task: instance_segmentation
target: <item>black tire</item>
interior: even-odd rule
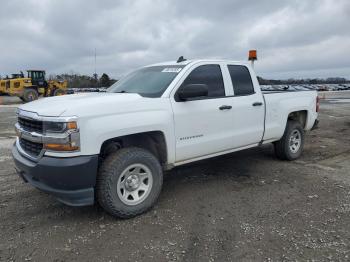
[[[55,96],[65,95],[65,91],[61,89],[54,89],[53,93],[52,91],[54,97]]]
[[[280,140],[274,143],[274,147],[276,156],[280,159],[285,160],[289,160],[291,161],[296,159],[299,158],[302,153],[303,148],[304,144],[304,131],[301,125],[298,121],[290,120],[287,123],[283,136]],[[297,150],[293,151],[290,145],[290,141],[293,134],[298,134],[299,132],[300,138],[300,145]]]
[[[163,180],[163,174],[161,166],[157,158],[148,151],[141,148],[132,147],[130,148],[123,148],[114,153],[111,154],[105,159],[100,168],[97,180],[96,189],[97,202],[102,206],[103,209],[113,216],[121,218],[130,218],[145,212],[149,210],[155,203],[161,191]],[[117,191],[117,184],[124,171],[128,169],[131,165],[139,163],[147,167],[151,172],[153,182],[149,192],[142,202],[134,205],[128,205],[123,202]]]
[[[32,88],[26,88],[23,93],[23,97],[22,97],[24,102],[28,102],[32,101],[37,100],[39,95],[37,90]]]

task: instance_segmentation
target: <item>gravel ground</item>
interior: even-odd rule
[[[133,219],[125,220],[113,219],[97,206],[92,207],[74,208],[63,205],[47,195],[22,182],[14,171],[14,166],[10,156],[10,149],[14,139],[15,105],[0,106],[0,261],[192,261],[296,261],[350,261],[350,100],[344,99],[340,101],[333,100],[322,103],[319,128],[307,135],[304,153],[300,159],[293,162],[279,161],[274,157],[273,148],[269,145],[203,161],[181,167],[166,174],[163,189],[157,205],[149,212]]]

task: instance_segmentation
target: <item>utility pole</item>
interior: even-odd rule
[[[96,48],[95,46],[94,53],[94,71],[93,78],[95,81],[94,85],[95,85],[96,88],[98,85],[98,76],[96,70]]]
[[[96,79],[97,81],[96,67],[96,47],[95,49],[94,52],[95,50],[94,55],[94,76]]]

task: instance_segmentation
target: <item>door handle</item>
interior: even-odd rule
[[[261,102],[255,102],[251,105],[256,106],[261,106],[264,104]]]
[[[228,110],[232,108],[232,106],[227,105],[223,105],[218,108],[221,110]]]

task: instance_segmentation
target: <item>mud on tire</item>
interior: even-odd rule
[[[32,101],[37,100],[39,95],[37,90],[33,88],[26,88],[23,93],[23,95],[21,99],[25,102],[29,102]]]
[[[280,140],[274,143],[274,147],[276,156],[280,159],[285,160],[294,160],[300,157],[303,149],[304,143],[304,131],[301,125],[298,121],[290,120],[287,123],[283,136]]]
[[[67,94],[66,93],[64,90],[60,89],[54,89],[54,91],[52,93],[53,96],[59,96]]]

